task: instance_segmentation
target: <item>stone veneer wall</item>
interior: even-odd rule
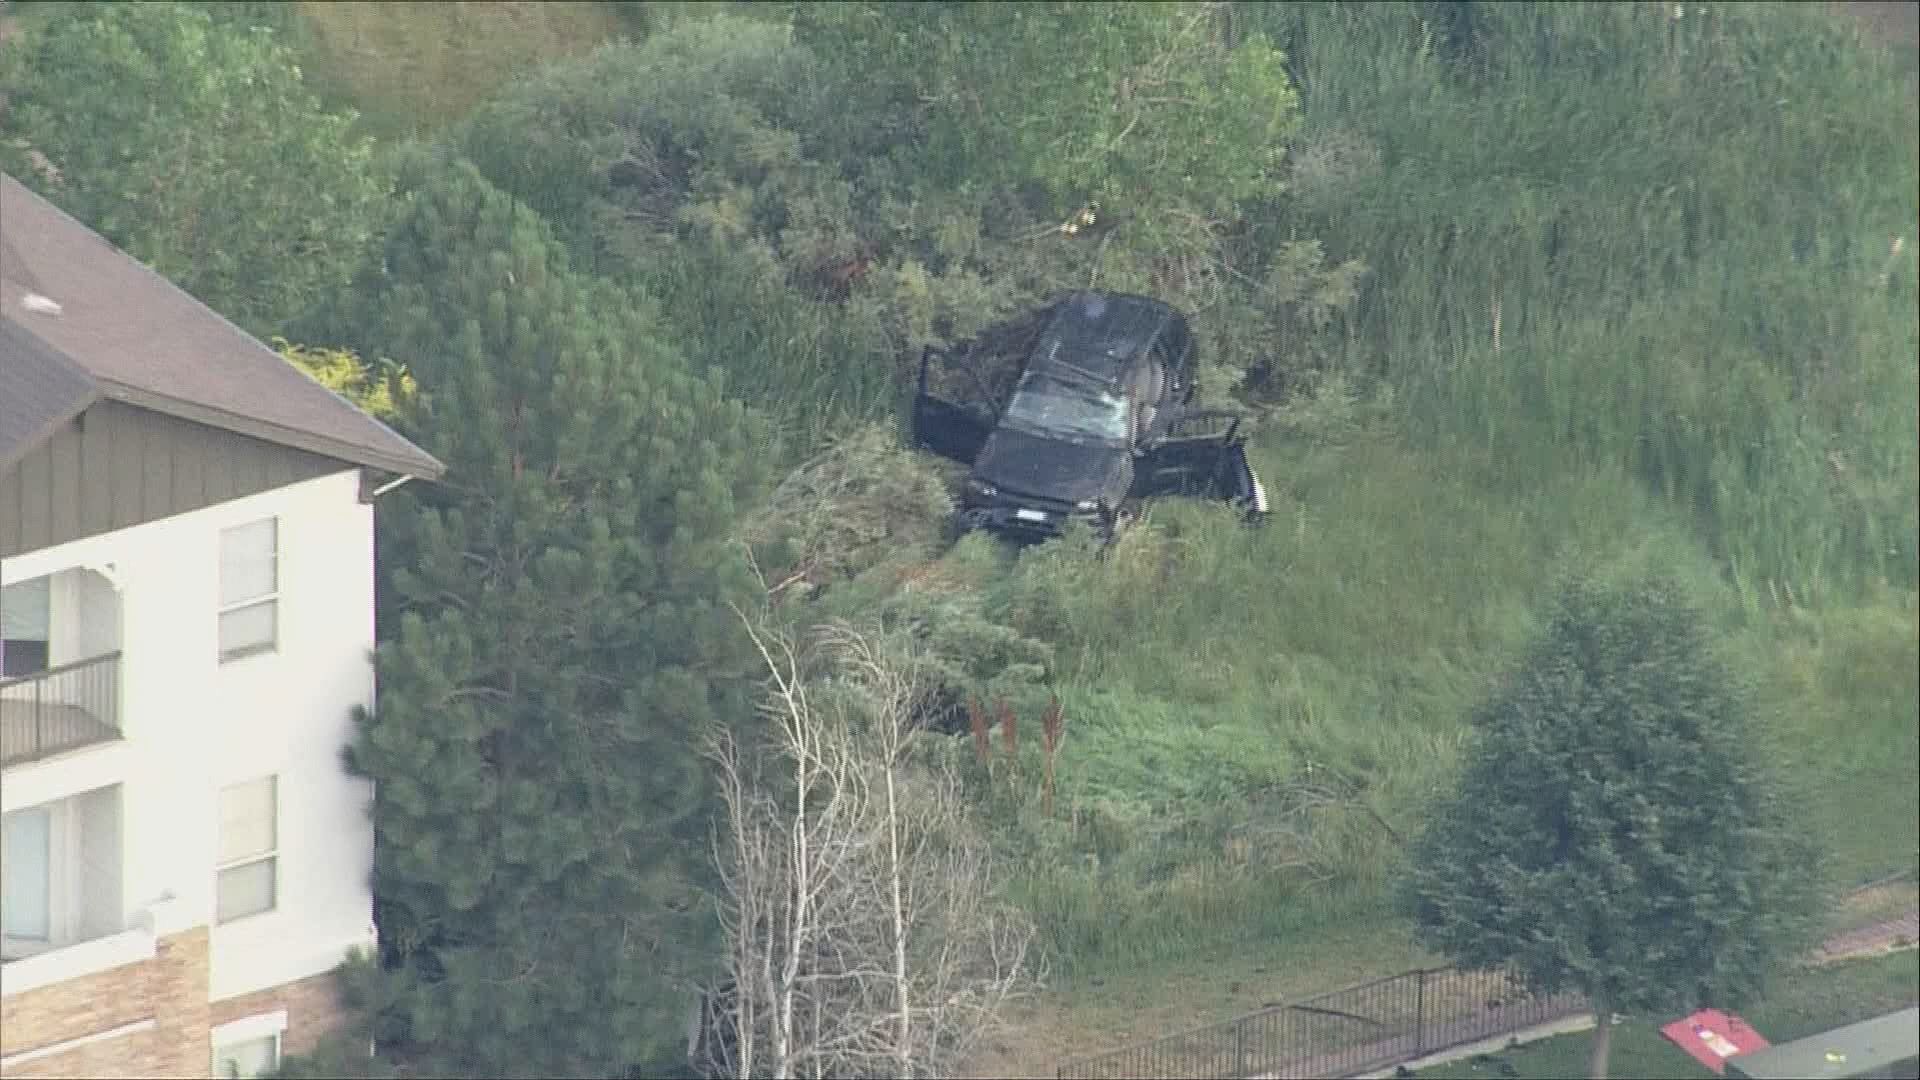
[[[338,980],[332,972],[215,1002],[209,1008],[209,1028],[215,1027],[251,1016],[285,1010],[288,1026],[282,1037],[282,1055],[308,1054],[313,1050],[322,1037],[339,1027],[346,1019],[345,1008],[338,990]]]
[[[208,929],[203,926],[158,939],[154,958],[0,999],[0,1057],[7,1057],[149,1020],[155,1022],[148,1028],[0,1069],[5,1077],[103,1077],[204,1078],[210,1073],[208,989]]]
[[[282,1054],[305,1054],[346,1018],[334,974],[328,973],[212,1003],[208,1002],[208,929],[200,926],[157,941],[155,958],[0,999],[0,1059],[151,1020],[141,1029],[0,1069],[0,1077],[12,1078],[190,1078],[206,1080],[211,1071],[211,1028],[240,1019],[285,1009],[288,1025],[282,1039]]]

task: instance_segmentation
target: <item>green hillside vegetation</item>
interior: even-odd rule
[[[1035,917],[1058,1002],[1145,971],[1193,971],[1253,955],[1273,964],[1365,926],[1404,939],[1387,902],[1410,836],[1455,773],[1469,715],[1532,637],[1559,581],[1658,571],[1682,583],[1751,688],[1766,753],[1793,775],[1837,888],[1913,866],[1920,841],[1920,159],[1908,59],[1812,4],[1407,4],[1117,5],[1090,19],[1044,3],[1004,20],[963,6],[774,5],[218,5],[223,22],[270,26],[326,111],[356,110],[386,172],[427,152],[470,162],[490,207],[508,200],[538,215],[542,260],[564,258],[577,294],[646,312],[649,365],[678,364],[701,396],[728,396],[726,431],[769,431],[749,452],[734,437],[650,444],[653,454],[752,453],[756,463],[704,462],[729,522],[676,483],[648,526],[675,590],[738,581],[741,540],[767,585],[805,579],[770,610],[797,625],[837,615],[919,628],[957,685],[1020,710],[1018,767],[969,768],[1014,898]],[[1197,313],[1208,397],[1259,414],[1252,454],[1274,505],[1267,527],[1250,531],[1217,506],[1161,503],[1101,559],[1081,534],[1019,553],[942,528],[941,467],[897,446],[909,362],[923,344],[959,339],[1057,289],[1089,284],[1161,294]],[[398,302],[382,309],[394,341],[375,341],[356,306],[396,282],[454,298],[506,343],[505,266],[486,285],[432,284],[396,240],[449,226],[396,197],[354,290],[311,296],[306,313],[266,329],[300,345],[404,364],[418,382],[393,422],[432,451],[457,439],[463,382],[433,383],[450,359],[403,355],[434,331]],[[734,701],[758,676],[731,646],[699,641],[704,701]],[[1039,709],[1054,694],[1067,715],[1050,808],[1040,789]],[[1013,1052],[1012,1068],[1103,1048],[1066,1022]],[[383,504],[383,530],[419,538],[426,515],[462,512],[406,489]],[[576,431],[544,452],[563,486],[601,466]],[[78,14],[65,5],[25,5],[16,56]],[[36,68],[7,58],[0,70],[16,93]],[[777,493],[771,479],[810,462],[815,470]],[[14,155],[37,135],[5,117]],[[655,1047],[671,1037],[623,1035],[605,1045]],[[464,315],[436,311],[434,325],[458,337]],[[697,435],[682,410],[660,429]],[[709,616],[717,600],[671,593]],[[385,562],[383,583],[417,574]]]

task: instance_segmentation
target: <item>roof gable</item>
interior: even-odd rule
[[[0,316],[0,385],[7,391],[0,395],[0,472],[4,470],[99,398],[98,385],[20,324]]]
[[[306,374],[277,353],[4,173],[0,173],[0,331],[0,378],[8,384],[7,398],[28,399],[26,404],[0,411],[0,465],[21,455],[34,437],[85,406],[72,376],[88,380],[96,395],[343,461],[407,475],[435,478],[444,470],[438,461]],[[68,369],[63,375],[54,368],[56,358]]]

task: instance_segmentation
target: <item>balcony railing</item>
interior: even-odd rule
[[[121,653],[113,652],[22,677],[0,680],[0,766],[11,766],[120,737],[119,683]]]

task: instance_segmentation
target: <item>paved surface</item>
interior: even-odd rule
[[[1257,1080],[1276,1080],[1293,1077],[1332,1077],[1355,1076],[1363,1070],[1385,1068],[1389,1076],[1393,1066],[1423,1053],[1436,1060],[1448,1060],[1474,1052],[1477,1045],[1486,1040],[1502,1046],[1518,1032],[1550,1028],[1565,1030],[1568,1020],[1589,1016],[1585,1002],[1576,995],[1561,995],[1546,1004],[1526,1001],[1463,1013],[1450,1020],[1427,1024],[1417,1041],[1413,1033],[1288,1063],[1278,1071],[1260,1074]],[[1454,1048],[1442,1054],[1430,1053],[1436,1048]]]
[[[1810,963],[1818,965],[1852,957],[1876,954],[1913,946],[1920,941],[1920,908],[1901,916],[1838,934],[1827,939],[1809,959]]]
[[[1356,1080],[1387,1080],[1396,1076],[1401,1069],[1416,1073],[1425,1069],[1481,1054],[1498,1054],[1515,1042],[1525,1044],[1552,1037],[1589,1032],[1595,1027],[1591,1013],[1583,1011],[1558,1019],[1501,1035],[1455,1046],[1439,1052],[1408,1060],[1359,1076]]]
[[[1484,1010],[1428,1026],[1421,1043],[1422,1057],[1411,1060],[1416,1049],[1412,1034],[1346,1049],[1337,1054],[1288,1062],[1277,1071],[1259,1073],[1254,1080],[1279,1080],[1283,1078],[1352,1076],[1362,1069],[1380,1069],[1370,1076],[1390,1076],[1398,1063],[1416,1070],[1485,1051],[1489,1043],[1503,1047],[1511,1038],[1523,1042],[1592,1027],[1584,1002],[1571,994],[1550,1007],[1514,1005]],[[1830,936],[1806,960],[1816,965],[1895,951],[1920,944],[1920,907],[1905,914]]]

